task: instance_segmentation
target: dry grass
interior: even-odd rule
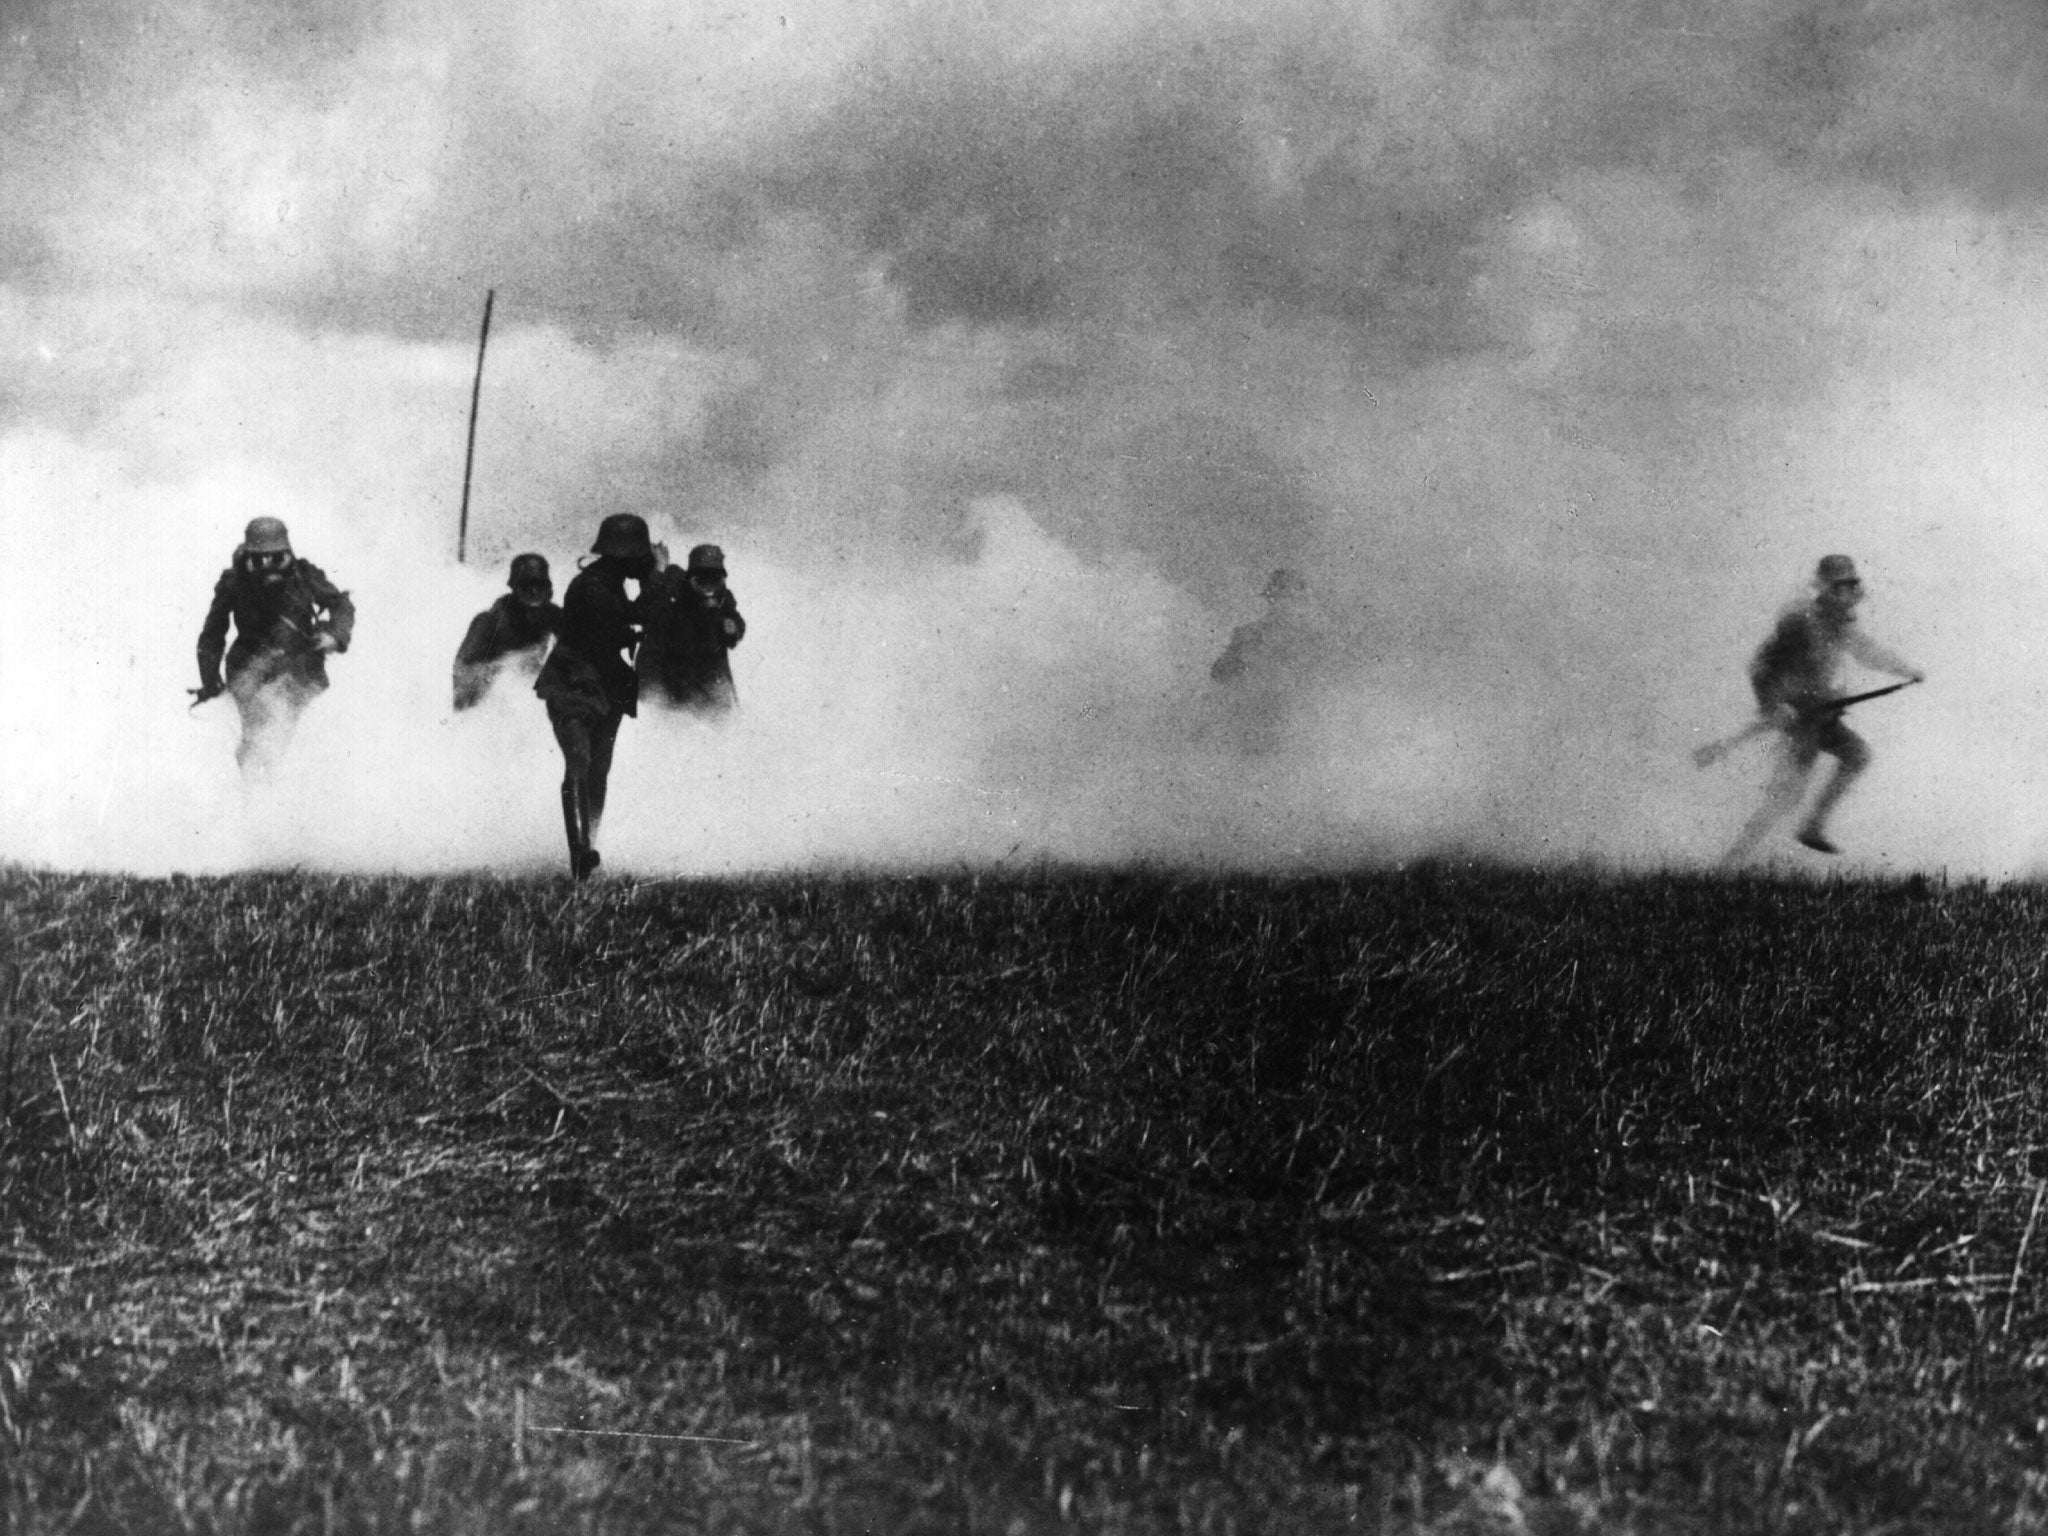
[[[2043,1106],[2043,898],[2033,890],[1580,877],[1448,868],[1305,882],[1191,882],[1129,874],[641,885],[261,878],[167,883],[0,873],[0,899],[23,986],[0,1049],[0,1429],[9,1530],[1000,1530],[2021,1530],[2048,1524]]]

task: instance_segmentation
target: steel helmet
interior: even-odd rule
[[[718,545],[702,544],[691,548],[687,558],[687,571],[691,573],[702,571],[722,576],[726,573],[722,550]]]
[[[524,553],[515,557],[511,563],[507,586],[515,589],[524,582],[551,583],[550,571],[546,558],[536,553]]]
[[[652,547],[648,526],[644,518],[632,513],[617,513],[603,518],[591,552],[600,556],[630,560],[652,558]]]
[[[1281,596],[1302,594],[1308,590],[1308,583],[1300,573],[1288,568],[1280,568],[1273,571],[1261,593],[1262,597],[1269,599]]]
[[[246,527],[243,540],[243,549],[250,553],[292,553],[286,524],[274,517],[260,516],[251,520]]]
[[[1832,554],[1823,557],[1818,563],[1813,584],[1819,588],[1827,588],[1842,584],[1852,584],[1860,586],[1861,582],[1852,559],[1848,555]]]

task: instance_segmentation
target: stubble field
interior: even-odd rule
[[[0,1048],[0,1503],[9,1531],[1667,1531],[2006,1530],[2048,1527],[2047,981],[2039,890],[1420,868],[1292,881],[1082,873],[655,883],[251,877],[165,882],[0,870],[0,908],[22,981]]]

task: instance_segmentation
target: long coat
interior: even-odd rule
[[[225,683],[239,695],[285,678],[311,693],[328,688],[324,654],[316,645],[322,633],[332,636],[337,653],[348,650],[356,614],[348,594],[335,586],[318,566],[298,558],[282,578],[268,582],[236,565],[220,574],[198,643],[197,656],[202,685],[217,692],[221,687],[225,651]],[[227,636],[231,621],[235,631],[234,643],[228,647]]]
[[[531,608],[507,592],[472,620],[455,658],[453,673],[454,707],[459,711],[478,704],[489,690],[501,666],[511,657],[524,657],[535,674],[542,664],[542,651],[561,626],[562,608],[551,602]]]
[[[743,639],[747,628],[731,592],[722,586],[707,595],[689,581],[687,572],[673,567],[652,578],[648,586],[647,628],[636,666],[643,686],[654,690],[653,696],[683,708],[721,714],[738,702],[727,653]]]
[[[637,715],[638,684],[633,658],[640,636],[645,597],[629,599],[625,590],[626,571],[603,557],[573,577],[565,593],[557,642],[536,680],[535,691],[549,706],[550,713],[598,720],[611,715]]]

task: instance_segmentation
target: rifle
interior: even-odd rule
[[[1911,686],[1920,679],[1909,679],[1900,682],[1846,696],[1825,700],[1800,710],[1801,720],[1814,721],[1839,714],[1851,706],[1886,696]],[[1696,766],[1707,767],[1746,741],[1776,728],[1771,720],[1760,717],[1729,737],[1704,745],[1694,750],[1693,757]]]

